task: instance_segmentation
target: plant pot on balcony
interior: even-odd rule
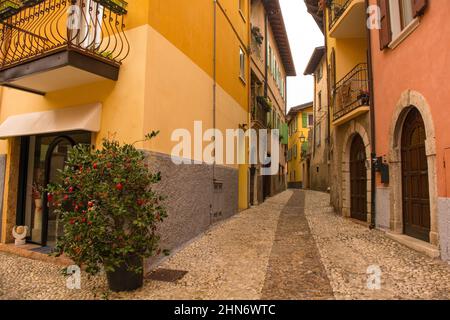
[[[20,11],[21,5],[18,1],[8,0],[0,0],[0,22],[2,22],[7,19],[16,14]]]
[[[360,93],[362,94],[358,95],[358,100],[360,100],[362,105],[369,105],[370,99],[370,95],[367,93]]]
[[[272,109],[272,104],[269,99],[263,96],[258,96],[257,98],[257,102],[264,106],[266,112],[270,112]]]
[[[107,8],[113,12],[119,15],[123,15],[127,13],[127,11],[126,9],[128,4],[126,1],[122,0],[98,0],[98,3]]]
[[[46,0],[22,0],[22,5],[25,7],[32,7],[45,1]]]

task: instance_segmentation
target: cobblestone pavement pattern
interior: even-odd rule
[[[329,194],[309,191],[288,190],[270,199],[258,206],[242,212],[230,219],[214,226],[207,232],[192,241],[161,264],[159,268],[188,271],[185,276],[175,282],[165,282],[146,279],[144,287],[132,293],[111,293],[106,295],[107,287],[103,275],[89,277],[83,273],[81,290],[70,290],[66,288],[66,280],[61,274],[61,266],[20,257],[6,253],[0,253],[0,299],[99,299],[107,297],[111,299],[422,299],[450,299],[450,266],[442,261],[429,258],[389,239],[381,231],[372,230],[336,215],[329,206]],[[371,290],[367,288],[367,269],[370,265],[381,269],[381,290]]]

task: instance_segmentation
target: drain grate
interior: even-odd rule
[[[183,278],[188,272],[188,271],[181,270],[177,270],[165,269],[161,268],[154,271],[150,273],[147,277],[147,279],[164,282],[175,282]]]

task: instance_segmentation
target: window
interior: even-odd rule
[[[428,0],[380,0],[380,21],[381,25],[380,32],[380,49],[382,50],[388,47],[393,49],[397,46],[414,31],[419,24],[419,19],[417,18],[425,13],[428,4]]]
[[[314,118],[313,114],[308,114],[308,127],[313,127],[314,125]]]
[[[316,125],[315,132],[315,143],[317,147],[321,145],[321,123],[320,123]]]
[[[321,78],[322,80],[323,74],[323,68],[322,64],[320,64],[317,71],[316,75],[317,79],[317,83],[320,82]]]
[[[242,48],[240,48],[240,76],[241,80],[245,81],[245,54]]]
[[[392,35],[394,39],[414,20],[413,8],[412,4],[412,0],[389,0],[390,11],[391,27],[392,31]]]
[[[318,94],[318,110],[321,110],[322,106],[322,95],[321,90]]]

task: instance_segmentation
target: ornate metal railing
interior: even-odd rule
[[[359,64],[353,69],[341,80],[336,85],[333,97],[334,102],[333,104],[334,110],[333,119],[336,120],[350,112],[361,106],[368,106],[370,98],[369,89],[367,64],[365,63]]]
[[[353,0],[327,0],[329,4],[329,29],[331,29],[343,14],[345,12],[349,5]]]
[[[24,3],[17,12],[0,20],[0,70],[47,55],[62,49],[76,50],[109,63],[119,65],[129,54],[130,48],[128,40],[124,31],[125,26],[124,22],[125,8],[116,4],[126,4],[126,2],[119,0],[30,0],[27,7]]]

